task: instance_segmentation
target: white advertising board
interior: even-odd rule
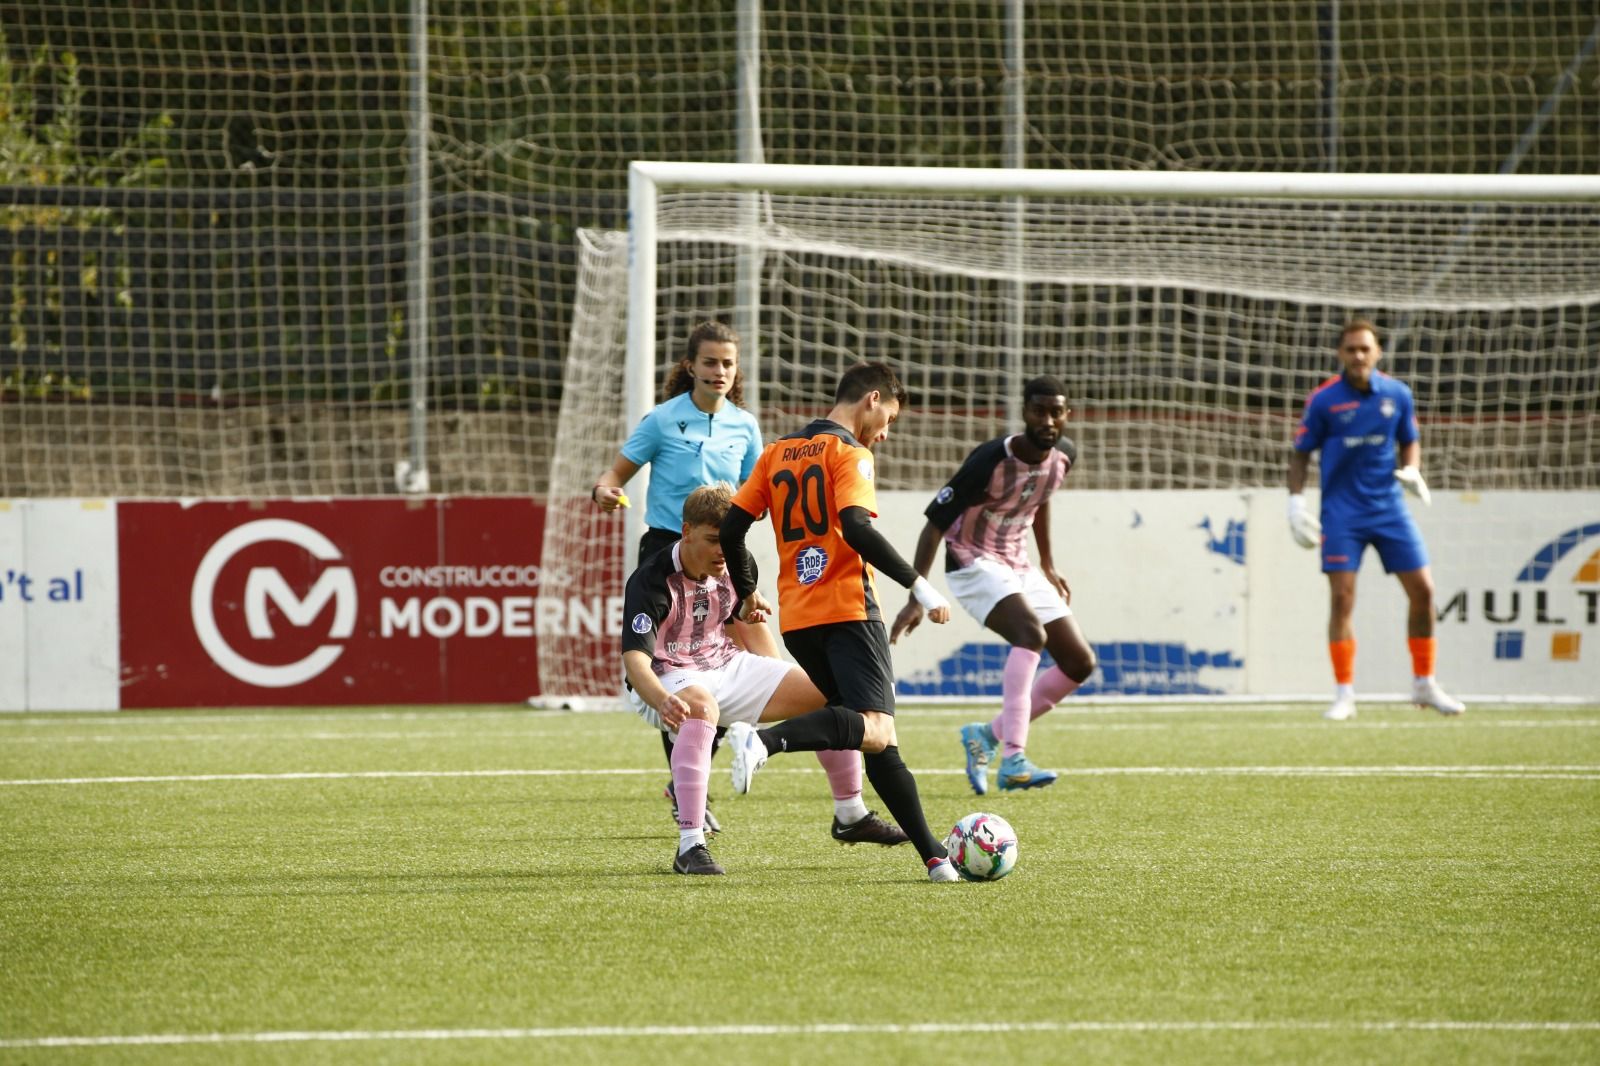
[[[0,711],[113,710],[119,707],[119,622],[116,505],[113,501],[93,499],[0,500],[0,660],[12,666],[0,673]]]
[[[1052,499],[1052,533],[1058,567],[1073,588],[1073,610],[1100,663],[1084,695],[1326,698],[1333,684],[1326,649],[1328,594],[1316,553],[1298,548],[1287,534],[1284,491],[1080,492],[1068,488]],[[1468,699],[1558,697],[1600,702],[1600,498],[1582,493],[1437,494],[1431,509],[1410,505],[1429,548],[1435,585],[1439,677],[1449,690]],[[0,500],[0,657],[0,711],[116,709],[120,704],[121,624],[138,625],[149,606],[121,619],[117,504],[100,500]],[[903,696],[998,699],[1006,646],[958,607],[948,626],[925,623],[894,649]],[[1410,678],[1404,593],[1369,551],[1357,582],[1357,692],[1370,696],[1404,694]],[[927,492],[883,492],[878,527],[909,558],[923,526]],[[749,537],[770,594],[777,565],[769,523],[762,522]],[[906,591],[879,577],[885,617],[890,621],[906,601]],[[942,551],[931,578],[943,589]]]
[[[1326,697],[1333,686],[1327,650],[1328,591],[1317,553],[1299,548],[1288,536],[1284,490],[1226,491],[1077,492],[1067,488],[1052,499],[1052,534],[1058,568],[1072,587],[1074,612],[1101,663],[1083,695]],[[1463,696],[1524,699],[1546,696],[1600,700],[1600,499],[1579,493],[1438,494],[1430,508],[1409,504],[1429,549],[1436,590],[1437,673],[1447,688]],[[946,627],[925,623],[894,650],[903,696],[998,697],[1006,646],[958,608]],[[1357,691],[1400,696],[1409,690],[1411,667],[1406,640],[1406,599],[1398,581],[1385,574],[1375,551],[1367,553],[1357,582]],[[878,526],[908,559],[922,528],[926,492],[883,492]],[[879,577],[886,620],[905,603],[905,591]],[[751,533],[765,575],[776,565],[769,534]],[[943,551],[931,576],[942,589]]]

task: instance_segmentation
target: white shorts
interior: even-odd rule
[[[676,693],[690,685],[708,689],[719,707],[719,725],[725,726],[735,722],[744,722],[753,726],[759,723],[761,713],[793,666],[785,660],[741,651],[722,668],[708,671],[678,670],[660,676],[659,680],[669,693]],[[629,705],[638,715],[655,728],[664,728],[658,712],[647,705],[631,687],[624,686],[625,697]]]
[[[988,556],[982,556],[966,568],[945,572],[945,581],[952,595],[980,624],[984,623],[997,604],[1010,595],[1021,593],[1042,626],[1058,619],[1071,616],[1072,612],[1053,585],[1037,570],[1031,567],[1021,570],[1014,569]]]

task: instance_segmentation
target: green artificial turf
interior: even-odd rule
[[[660,791],[668,776],[655,734],[630,716],[474,709],[0,716],[0,1062],[642,1062],[983,1061],[1583,1062],[1600,1056],[1600,708],[1475,708],[1459,722],[1365,703],[1356,722],[1324,723],[1310,707],[1081,706],[1037,721],[1029,756],[1064,774],[1050,789],[975,798],[961,773],[956,728],[976,711],[905,707],[898,733],[936,831],[973,809],[1001,812],[1022,839],[1018,869],[997,884],[929,884],[911,848],[840,847],[827,837],[832,808],[826,780],[809,754],[774,757],[748,796],[731,796],[721,753],[711,790],[726,831],[710,843],[726,878],[672,876],[676,834]]]

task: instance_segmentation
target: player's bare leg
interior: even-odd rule
[[[1328,629],[1329,652],[1336,683],[1334,700],[1323,714],[1324,718],[1336,721],[1347,720],[1357,715],[1353,682],[1355,647],[1352,619],[1355,602],[1356,571],[1327,571],[1330,593],[1330,611]]]
[[[1463,703],[1444,692],[1434,677],[1436,646],[1434,635],[1434,588],[1429,567],[1396,574],[1408,597],[1408,643],[1413,665],[1412,699],[1417,705],[1431,708],[1446,716],[1460,715],[1466,708]]]

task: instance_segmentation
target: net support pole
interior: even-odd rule
[[[625,425],[628,432],[650,411],[653,392],[656,338],[657,184],[637,163],[629,171],[628,250],[628,301],[624,393]],[[644,467],[634,476],[632,497],[641,503],[624,510],[624,574],[631,573],[637,564],[638,542],[644,530],[643,505],[649,490],[649,466]]]
[[[411,0],[411,65],[409,118],[410,166],[407,219],[407,239],[410,250],[407,260],[407,295],[409,327],[409,395],[408,458],[396,464],[396,485],[402,492],[421,493],[429,491],[427,435],[429,347],[430,219],[428,145],[431,122],[427,89],[428,73],[428,0]]]
[[[1018,195],[1011,200],[1012,211],[1010,304],[1005,339],[1006,377],[1010,383],[1005,396],[1008,430],[1020,422],[1021,405],[1022,355],[1024,349],[1026,317],[1025,254],[1025,200]],[[1005,127],[1006,167],[1020,171],[1026,164],[1025,124],[1026,120],[1025,79],[1025,0],[1007,0],[1006,84],[1005,95],[1006,122]]]
[[[1339,0],[1326,0],[1317,7],[1322,48],[1323,84],[1322,108],[1323,112],[1324,170],[1333,174],[1341,169],[1340,69],[1341,65],[1340,12]]]
[[[752,414],[760,419],[761,377],[759,338],[762,256],[759,238],[760,193],[750,192],[742,196],[740,202],[741,229],[750,236],[749,243],[742,244],[737,251],[735,307],[733,326],[741,338],[739,356],[744,382],[744,404]],[[757,164],[764,162],[760,99],[761,0],[739,0],[737,28],[737,150],[740,163]]]

